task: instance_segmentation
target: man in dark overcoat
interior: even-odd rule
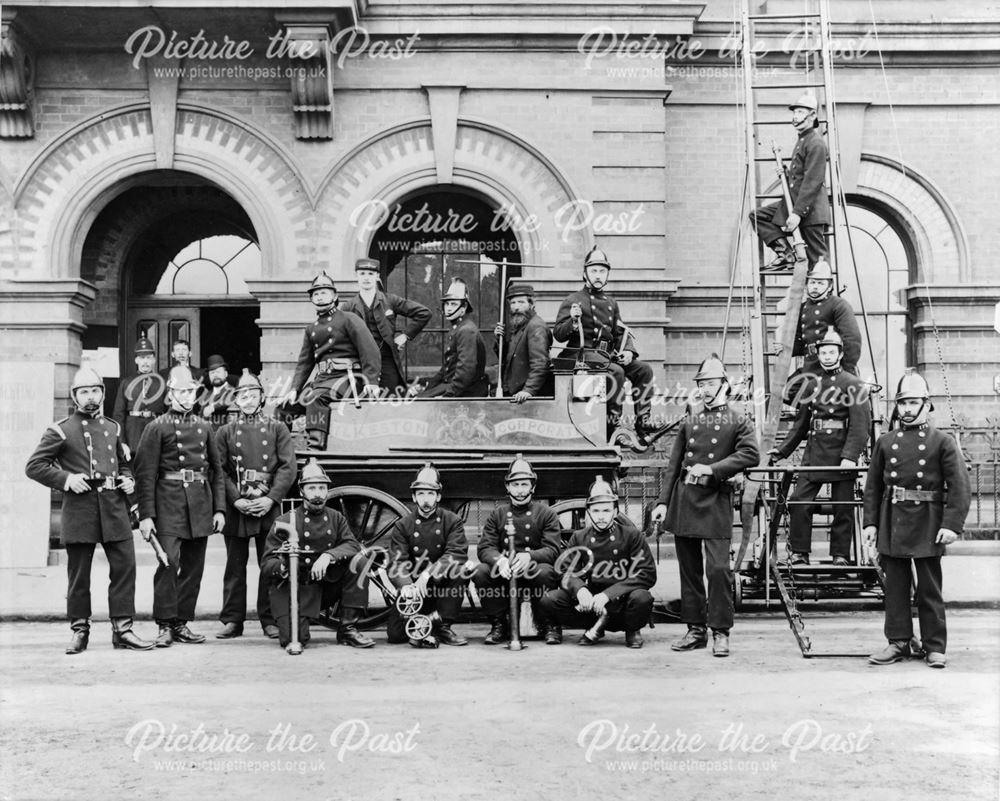
[[[729,636],[734,620],[733,579],[729,553],[732,535],[732,488],[730,480],[747,468],[759,465],[759,450],[752,419],[728,406],[729,383],[723,363],[714,354],[701,364],[694,379],[702,404],[685,419],[676,436],[662,482],[662,490],[651,517],[665,522],[666,529],[674,534],[681,585],[681,617],[688,627],[687,633],[670,647],[677,652],[707,647],[707,627],[713,630],[713,656],[726,657],[730,653]]]
[[[225,480],[227,508],[224,533],[227,557],[223,580],[223,602],[220,618],[224,628],[215,635],[220,639],[228,639],[242,635],[247,608],[247,567],[250,541],[254,542],[258,566],[262,563],[267,534],[280,511],[280,504],[294,484],[297,470],[294,447],[289,430],[282,422],[263,416],[264,389],[258,378],[245,370],[236,387],[235,402],[239,410],[239,418],[221,427],[215,436]],[[279,633],[269,605],[267,580],[261,571],[258,582],[256,607],[261,626],[268,637],[277,638]]]
[[[507,323],[499,322],[493,332],[497,339],[494,349],[499,352],[499,343],[503,341],[501,373],[502,393],[514,403],[522,403],[532,397],[553,394],[553,380],[551,360],[549,354],[552,344],[552,335],[544,321],[536,312],[534,306],[535,291],[529,284],[513,284],[507,291],[509,314]]]
[[[134,351],[134,360],[138,371],[122,378],[119,383],[112,415],[122,428],[124,441],[128,448],[130,455],[134,453],[145,427],[166,409],[166,379],[155,371],[155,352],[150,340],[141,337],[137,342]]]
[[[424,381],[420,397],[485,397],[488,393],[488,381],[486,375],[486,347],[472,314],[472,307],[467,285],[460,279],[454,279],[446,294],[442,296],[443,314],[451,327],[447,334],[441,370]],[[409,391],[419,391],[419,384]]]
[[[867,384],[840,368],[844,342],[832,326],[817,347],[822,374],[813,386],[808,398],[799,408],[795,422],[781,445],[769,452],[775,461],[787,458],[803,440],[808,441],[802,459],[802,467],[856,467],[869,439],[872,418]],[[788,545],[790,552],[789,564],[810,564],[812,532],[812,504],[825,482],[830,484],[830,496],[833,503],[833,520],[830,531],[830,553],[834,565],[845,566],[850,564],[854,525],[853,503],[856,473],[833,470],[827,472],[799,474],[790,500]]]
[[[359,292],[344,305],[344,311],[353,313],[362,319],[379,347],[381,358],[380,386],[393,395],[406,389],[407,383],[401,357],[406,344],[416,338],[432,318],[430,310],[421,304],[379,289],[379,263],[376,259],[363,258],[356,261],[355,270],[359,285]],[[401,317],[407,320],[404,331],[396,332],[396,325]]]
[[[912,637],[911,592],[916,574],[914,598],[918,613],[922,649],[927,666],[940,669],[946,667],[947,628],[942,588],[941,559],[948,545],[956,541],[963,530],[971,499],[968,471],[956,440],[928,423],[928,413],[933,410],[928,386],[920,374],[910,371],[900,379],[894,399],[900,427],[881,436],[873,449],[864,495],[864,535],[870,548],[876,547],[884,574],[886,647],[868,658],[871,663],[884,666],[917,655],[910,650]]]
[[[149,650],[154,644],[140,639],[133,631],[136,564],[127,496],[134,492],[134,483],[120,425],[103,417],[104,383],[92,368],[80,368],[72,379],[70,391],[76,408],[73,414],[50,425],[26,465],[26,473],[29,478],[63,493],[60,538],[66,550],[68,579],[67,612],[73,634],[65,653],[78,654],[85,650],[89,642],[91,607],[91,567],[96,544],[101,543],[109,565],[110,579],[108,599],[114,649]]]
[[[169,562],[169,568],[159,564],[154,575],[153,615],[159,625],[156,647],[169,647],[176,641],[183,643],[202,643],[205,637],[191,631],[187,624],[194,616],[202,578],[208,537],[224,530],[225,485],[217,448],[209,423],[194,412],[197,395],[202,386],[185,366],[176,366],[171,370],[168,386],[169,410],[146,427],[136,453],[135,472],[139,503],[140,532],[145,539],[156,533]]]

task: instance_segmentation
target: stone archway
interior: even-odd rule
[[[579,264],[593,240],[589,229],[564,231],[558,227],[559,212],[570,207],[580,197],[548,158],[514,134],[489,123],[459,117],[453,157],[452,184],[477,193],[525,224],[516,226],[521,255],[526,262],[568,267]],[[439,185],[430,119],[419,119],[382,132],[355,148],[331,168],[320,188],[317,219],[321,242],[331,243],[321,255],[329,258],[335,271],[347,275],[355,259],[366,254],[374,231],[359,227],[362,210],[375,199],[390,206],[417,191]]]

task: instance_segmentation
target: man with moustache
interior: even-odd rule
[[[526,284],[514,284],[506,291],[509,308],[508,321],[506,325],[500,320],[493,331],[497,340],[494,348],[499,354],[499,343],[503,341],[503,363],[501,367],[501,380],[503,395],[511,398],[511,402],[519,404],[532,397],[554,394],[552,369],[549,353],[552,343],[552,336],[547,326],[534,309],[535,292],[533,286]]]
[[[625,630],[625,646],[636,649],[644,647],[641,630],[649,621],[653,603],[651,591],[656,581],[656,566],[645,538],[627,517],[618,514],[618,496],[610,484],[598,475],[587,493],[587,525],[572,534],[558,566],[562,572],[560,587],[545,594],[539,603],[543,621],[560,625],[587,629],[576,643],[581,646],[594,646],[604,637],[604,631]],[[590,569],[583,571],[576,557],[588,552],[594,558]]]
[[[468,640],[453,631],[452,624],[457,620],[468,578],[463,572],[468,556],[468,545],[461,517],[440,507],[442,485],[437,471],[429,461],[419,472],[410,486],[415,509],[395,522],[391,531],[388,571],[390,579],[404,597],[420,599],[419,613],[434,617],[432,634],[422,640],[408,639],[405,633],[405,622],[396,608],[391,608],[386,637],[390,643],[408,642],[414,648],[436,648],[441,644],[456,646],[468,645]]]
[[[205,637],[190,630],[187,623],[194,618],[203,572],[208,537],[223,530],[225,522],[225,484],[215,440],[208,423],[194,412],[197,395],[202,386],[185,366],[174,366],[168,381],[168,411],[147,425],[136,452],[135,471],[139,502],[140,532],[146,541],[156,532],[169,563],[169,568],[159,564],[154,575],[153,615],[159,627],[156,646],[165,649],[175,642],[194,644],[204,642]]]
[[[173,344],[171,348],[171,365],[160,373],[166,383],[169,378],[171,369],[175,366],[183,366],[189,369],[194,379],[200,383],[204,377],[204,371],[200,368],[194,366],[191,362],[191,351],[190,344],[187,340],[181,339],[177,339]]]
[[[229,374],[228,365],[222,355],[214,354],[208,357],[206,377],[208,384],[207,390],[199,401],[202,416],[209,421],[214,434],[221,426],[228,422],[230,414],[235,412],[234,399],[237,379]]]
[[[306,408],[306,427],[312,447],[324,447],[329,426],[329,408],[338,400],[358,393],[358,397],[378,397],[381,355],[374,339],[363,321],[356,316],[337,308],[337,290],[331,277],[324,272],[316,276],[308,291],[317,315],[316,321],[306,327],[291,388],[283,400],[288,405],[296,402],[314,368],[318,370],[307,398],[301,399]]]
[[[138,372],[123,377],[119,384],[112,416],[122,429],[124,441],[129,450],[129,454],[134,453],[145,427],[166,408],[166,383],[163,377],[155,371],[155,352],[150,340],[141,337],[137,342],[134,351],[134,361]]]
[[[26,476],[63,494],[60,537],[67,554],[68,589],[66,599],[72,637],[65,654],[76,655],[87,649],[89,643],[91,608],[91,567],[96,544],[101,543],[108,562],[110,577],[108,600],[114,649],[149,650],[155,644],[140,639],[133,631],[136,564],[127,496],[135,491],[120,425],[103,417],[104,383],[92,369],[85,367],[78,370],[71,383],[70,391],[76,409],[73,414],[50,425],[26,466]]]
[[[245,370],[236,387],[235,403],[239,410],[238,418],[222,426],[215,436],[225,480],[227,506],[224,533],[227,557],[223,580],[223,604],[220,617],[223,627],[215,636],[219,639],[231,639],[242,635],[247,608],[247,567],[250,540],[254,542],[258,565],[262,564],[266,536],[280,511],[280,504],[293,485],[297,472],[294,447],[289,430],[282,422],[265,417],[261,412],[264,401],[264,388],[257,377]],[[269,604],[267,579],[261,571],[258,582],[256,607],[260,624],[266,636],[273,639],[280,635]]]
[[[359,289],[358,293],[344,306],[344,310],[355,314],[362,319],[380,349],[381,361],[380,387],[391,394],[396,394],[406,389],[407,383],[402,364],[401,355],[407,343],[417,337],[431,319],[431,311],[421,304],[379,289],[379,263],[375,259],[363,258],[357,260],[355,268]],[[397,333],[394,326],[401,316],[407,319],[405,330]]]

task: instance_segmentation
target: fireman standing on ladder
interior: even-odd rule
[[[783,270],[795,264],[795,255],[788,238],[798,228],[804,241],[810,268],[827,255],[828,251],[825,235],[826,226],[832,223],[825,179],[828,152],[823,136],[818,132],[817,98],[807,92],[789,106],[792,116],[792,124],[799,134],[787,169],[789,190],[793,206],[790,213],[784,200],[759,207],[750,214],[750,219],[764,243],[775,252],[777,258],[763,269]]]
[[[885,577],[885,649],[868,657],[871,664],[888,665],[917,655],[910,650],[913,632],[911,601],[912,571],[916,574],[915,600],[925,661],[929,667],[941,669],[946,666],[947,629],[942,588],[941,558],[947,546],[958,539],[970,507],[970,486],[966,466],[956,440],[928,424],[928,413],[933,410],[926,381],[914,371],[901,377],[894,399],[901,428],[884,434],[874,446],[864,494],[864,534],[869,548],[876,546]]]

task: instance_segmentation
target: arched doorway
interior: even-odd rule
[[[203,366],[211,353],[223,354],[235,374],[243,367],[260,371],[259,303],[248,291],[246,281],[261,275],[261,257],[257,235],[245,212],[233,198],[214,185],[184,173],[161,171],[118,195],[99,213],[87,236],[80,273],[99,286],[98,299],[87,312],[87,330],[83,336],[85,349],[100,347],[116,348],[122,376],[133,370],[132,352],[137,339],[144,335],[155,344],[158,370],[169,367],[171,346],[180,338],[191,344],[193,365]]]
[[[369,256],[379,261],[382,272],[382,281],[387,290],[425,305],[432,311],[431,321],[417,340],[407,347],[407,372],[410,380],[436,372],[440,368],[448,324],[443,318],[440,298],[454,278],[461,278],[468,285],[476,321],[487,345],[493,342],[493,329],[500,316],[500,292],[504,261],[510,263],[506,270],[507,279],[521,276],[521,253],[517,237],[503,212],[477,194],[459,187],[438,186],[414,194],[395,204],[378,210],[384,218],[369,247]]]

